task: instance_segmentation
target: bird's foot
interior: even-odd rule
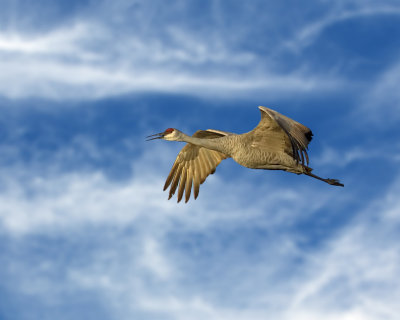
[[[340,181],[336,179],[325,179],[326,182],[331,185],[339,186],[344,187],[344,184],[340,183]]]

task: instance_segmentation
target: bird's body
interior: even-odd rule
[[[239,135],[226,136],[218,138],[227,140],[222,144],[230,146],[225,150],[221,152],[233,158],[236,162],[245,167],[253,169],[285,170],[296,173],[303,173],[303,167],[294,160],[293,156],[285,152],[279,152],[279,150],[275,150],[264,145],[264,140],[257,141],[257,136],[256,138],[252,132]]]
[[[193,136],[189,136],[176,129],[169,128],[162,133],[153,135],[151,139],[161,139],[173,141],[183,141],[188,143],[179,153],[164,186],[164,191],[170,186],[169,198],[171,198],[178,187],[178,203],[182,198],[185,192],[185,202],[189,200],[192,187],[193,186],[195,199],[197,198],[200,184],[204,182],[207,176],[214,173],[217,166],[222,160],[230,157],[242,166],[253,169],[282,170],[298,174],[305,174],[333,185],[343,186],[338,180],[321,178],[311,173],[312,169],[308,167],[308,161],[307,147],[312,138],[312,133],[309,128],[271,109],[260,106],[261,114],[261,120],[257,126],[249,132],[242,134],[237,134],[211,129],[197,131]]]

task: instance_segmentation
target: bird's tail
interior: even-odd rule
[[[305,170],[304,173],[304,174],[314,178],[325,182],[331,185],[339,186],[344,187],[344,184],[340,183],[340,181],[336,179],[324,178],[322,178],[312,173],[312,168],[311,168],[307,166],[303,166]]]

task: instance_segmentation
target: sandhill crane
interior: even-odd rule
[[[309,128],[269,108],[259,106],[261,113],[261,119],[258,125],[250,132],[239,134],[210,129],[196,131],[193,136],[189,136],[174,128],[168,128],[163,132],[148,136],[148,140],[161,139],[171,141],[182,141],[187,143],[179,153],[165,182],[164,191],[170,186],[169,199],[173,196],[178,187],[178,194],[177,201],[180,202],[185,192],[185,202],[189,201],[192,185],[194,190],[194,198],[196,199],[199,193],[200,184],[204,182],[208,175],[213,174],[221,161],[230,157],[244,167],[255,169],[282,170],[298,174],[304,174],[323,181],[331,185],[345,186],[335,179],[325,179],[311,173],[312,169],[308,166],[309,160],[307,150],[313,135]]]

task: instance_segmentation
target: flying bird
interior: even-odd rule
[[[210,129],[196,131],[193,135],[189,136],[175,128],[168,128],[163,132],[148,136],[148,140],[161,139],[171,141],[182,141],[187,143],[179,153],[165,182],[164,191],[170,186],[169,199],[173,196],[178,188],[177,202],[180,202],[185,193],[185,202],[188,202],[193,186],[194,200],[198,197],[200,185],[204,182],[209,175],[214,173],[220,162],[225,159],[231,158],[244,167],[255,169],[280,170],[309,176],[335,186],[345,186],[336,179],[325,179],[313,174],[312,169],[308,167],[309,159],[307,152],[308,145],[312,138],[313,134],[309,128],[267,107],[259,106],[261,113],[261,119],[258,125],[250,132],[239,134]]]

